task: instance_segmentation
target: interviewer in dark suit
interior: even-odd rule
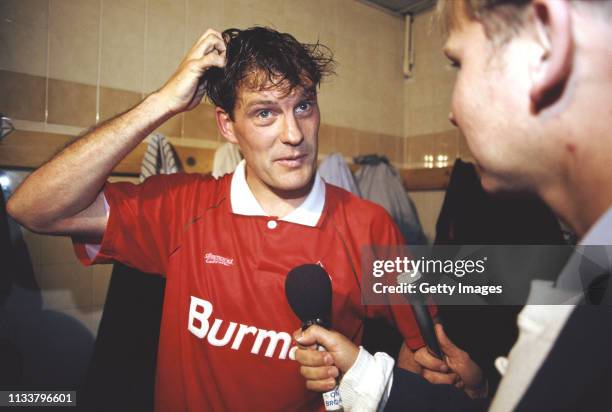
[[[488,191],[526,191],[537,195],[577,234],[582,245],[601,245],[606,251],[597,266],[609,274],[612,270],[612,135],[612,0],[441,0],[438,5],[438,18],[449,34],[443,51],[457,69],[450,118],[465,136],[480,171],[482,186]],[[493,411],[524,410],[610,410],[606,396],[612,386],[612,363],[609,349],[612,345],[612,306],[593,307],[566,305],[546,306],[526,305],[518,319],[520,334],[504,366],[504,376],[490,406]],[[411,410],[460,410],[486,407],[472,400],[486,393],[486,384],[478,379],[480,371],[467,354],[450,342],[438,327],[437,333],[446,356],[446,363],[437,360],[425,351],[417,351],[414,359],[422,368],[422,377],[392,368],[383,354],[370,355],[355,347],[349,347],[340,335],[318,329],[307,330],[299,341],[305,346],[317,342],[328,348],[329,353],[298,350],[296,355],[310,389],[326,390],[340,371],[346,374],[340,383],[351,390],[341,393],[348,410],[354,400],[364,401],[354,408],[361,410],[375,410],[385,405],[389,408]],[[548,291],[540,291],[532,284],[532,294],[571,290],[585,279],[568,265]],[[607,289],[597,300],[610,302],[612,293]],[[365,378],[351,382],[353,372]],[[425,381],[449,385],[434,386]],[[367,366],[371,372],[360,375]]]

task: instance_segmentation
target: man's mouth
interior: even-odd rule
[[[294,168],[299,167],[304,164],[308,156],[306,153],[302,153],[298,154],[292,155],[282,157],[277,159],[276,162],[286,167],[290,168]]]

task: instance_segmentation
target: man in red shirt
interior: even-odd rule
[[[401,330],[407,346],[414,350],[424,346],[408,306],[362,306],[361,301],[361,254],[370,245],[396,245],[402,243],[402,237],[384,209],[324,183],[316,172],[318,132],[320,121],[316,89],[322,77],[332,71],[332,60],[325,46],[300,44],[292,36],[261,27],[246,30],[207,31],[192,48],[175,73],[162,88],[122,115],[102,124],[30,175],[9,201],[8,212],[21,223],[35,232],[73,236],[78,257],[86,264],[117,260],[146,272],[167,277],[158,356],[155,398],[156,410],[172,411],[193,410],[315,410],[323,407],[320,395],[305,389],[293,356],[294,349],[290,333],[300,322],[289,307],[284,294],[284,277],[295,265],[318,262],[331,276],[333,293],[332,325],[359,345],[363,332],[363,320],[367,317],[385,317]],[[221,133],[228,141],[239,144],[245,159],[232,174],[217,180],[196,175],[178,174],[152,177],[139,185],[105,182],[115,165],[152,131],[172,116],[195,107],[206,94],[216,106],[216,122]]]

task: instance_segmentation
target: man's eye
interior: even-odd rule
[[[299,112],[303,112],[308,111],[311,107],[311,103],[307,102],[302,102],[304,103],[300,103],[296,108],[296,111]]]
[[[456,70],[459,70],[461,67],[460,63],[457,61],[454,60],[450,62],[450,67]]]
[[[262,119],[266,119],[270,117],[272,113],[271,112],[270,110],[262,110],[257,113],[257,117],[258,117]]]

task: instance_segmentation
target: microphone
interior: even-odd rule
[[[427,296],[419,293],[411,294],[406,293],[404,296],[412,305],[413,312],[421,334],[426,344],[436,357],[442,360],[445,358],[440,348],[438,340],[435,331],[433,320],[425,303]],[[414,277],[405,272],[397,276],[397,284],[413,284],[417,285],[422,276],[419,271]]]
[[[302,322],[302,330],[306,330],[310,325],[318,325],[326,328],[330,327],[332,296],[331,280],[328,274],[321,266],[314,264],[306,264],[293,268],[287,275],[285,282],[285,290],[288,302],[295,314]],[[323,394],[323,398],[326,411],[343,411],[338,385],[332,390]],[[326,349],[318,345],[318,350],[324,351]]]

